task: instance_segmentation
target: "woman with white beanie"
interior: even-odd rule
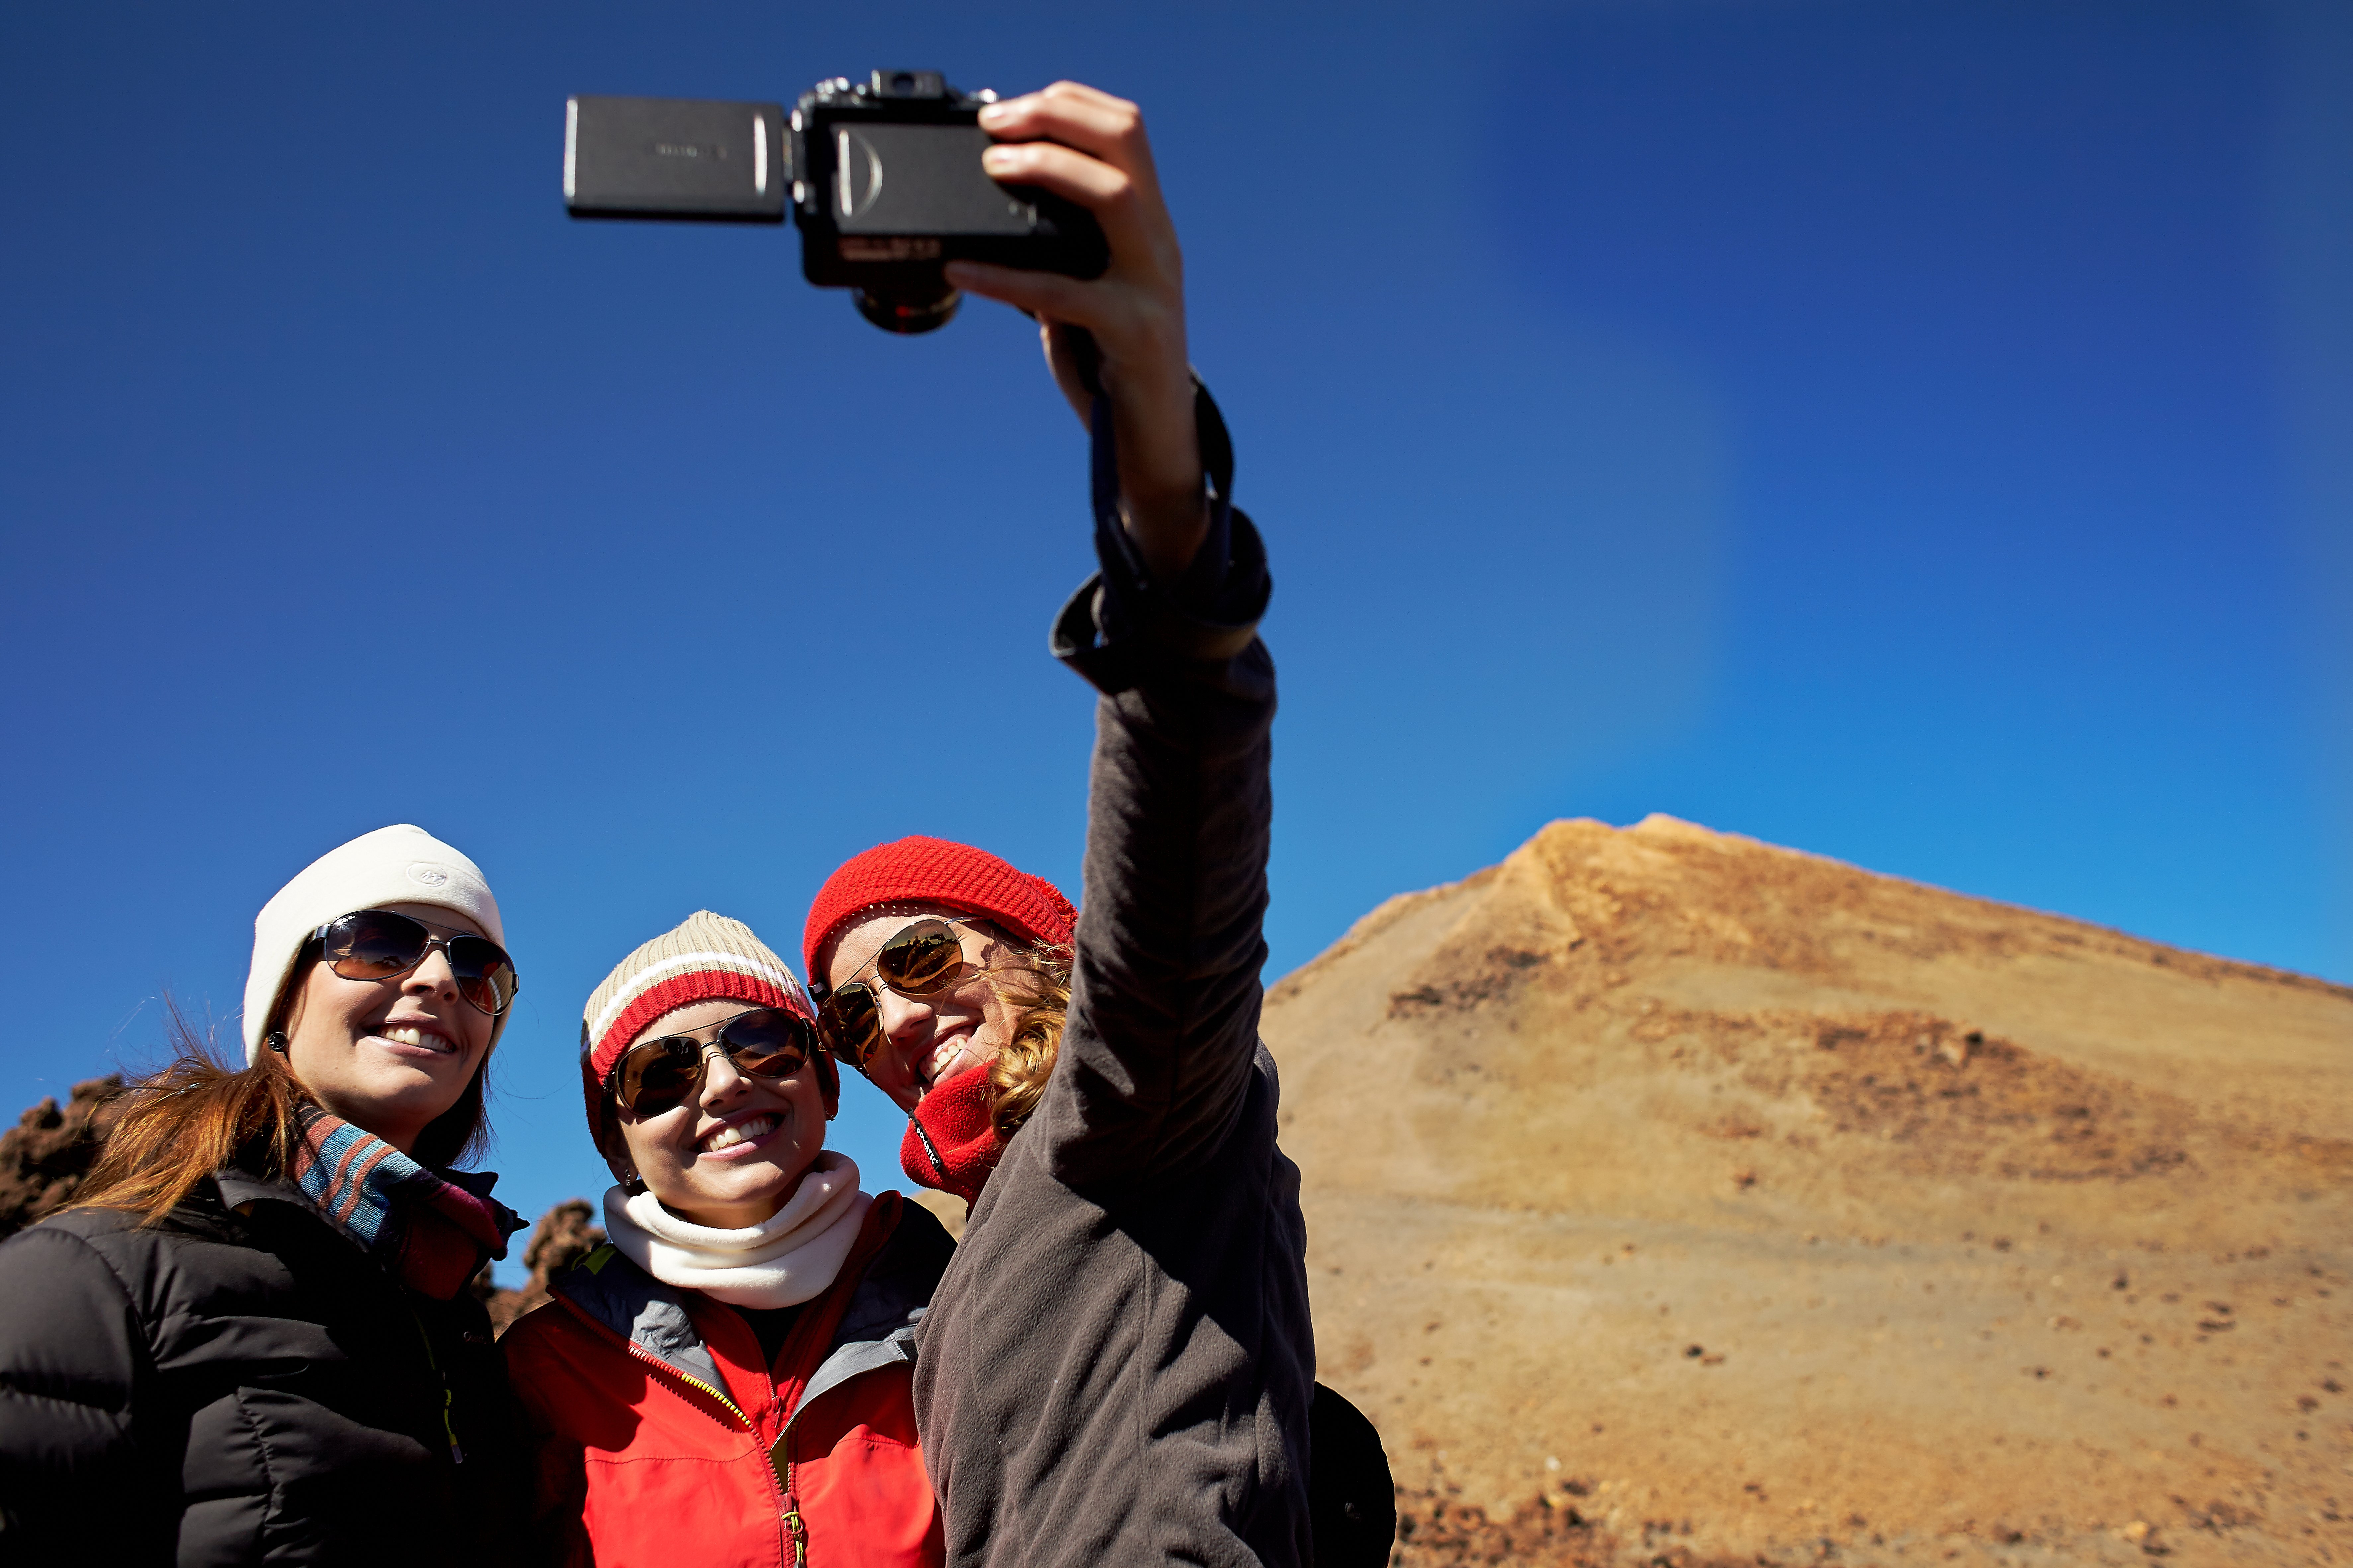
[[[280,889],[257,916],[244,1020],[245,1068],[233,1071],[185,1035],[177,1061],[139,1084],[74,1206],[0,1245],[0,1559],[164,1564],[509,1563],[520,1552],[523,1474],[514,1411],[482,1303],[466,1288],[522,1223],[489,1195],[494,1175],[451,1168],[485,1143],[483,1079],[517,987],[495,899],[473,861],[415,826],[375,830],[329,852]]]
[[[832,1062],[817,1046],[813,1005],[787,965],[744,924],[704,911],[639,947],[613,970],[585,1006],[581,1068],[590,1132],[618,1180],[603,1205],[610,1240],[551,1284],[554,1300],[519,1321],[501,1343],[538,1449],[533,1513],[538,1561],[572,1567],[670,1563],[771,1568],[939,1568],[943,1540],[915,1428],[911,1394],[914,1331],[953,1247],[939,1221],[894,1193],[869,1196],[850,1159],[824,1146],[840,1087]]]

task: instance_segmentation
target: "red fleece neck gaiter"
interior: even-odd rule
[[[918,1103],[902,1143],[902,1168],[913,1181],[976,1203],[1003,1149],[993,1125],[994,1086],[985,1066],[972,1068],[935,1088]]]

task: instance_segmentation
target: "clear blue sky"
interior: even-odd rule
[[[557,193],[562,100],[575,91],[788,99],[822,75],[911,65],[1008,91],[1074,75],[1145,102],[1191,268],[1195,356],[1238,433],[1240,497],[1268,531],[1279,583],[1266,632],[1282,670],[1271,971],[1303,963],[1383,897],[1491,864],[1554,816],[1656,811],[2215,952],[2353,980],[2353,16],[2337,4],[2026,3],[1030,6],[462,5],[11,5],[0,15],[0,506],[5,552],[6,1030],[0,1107],[155,1052],[160,995],[225,1019],[238,1003],[252,911],[303,862],[368,827],[413,820],[472,853],[498,888],[526,987],[499,1065],[502,1190],[526,1213],[604,1182],[581,1127],[572,1065],[580,1001],[623,951],[702,906],[744,918],[790,953],[815,885],[847,853],[912,830],[965,837],[1074,885],[1082,837],[1088,694],[1042,653],[1050,612],[1089,567],[1081,440],[1017,317],[982,304],[932,339],[894,342],[800,281],[788,232],[569,224]],[[860,1086],[840,1129],[875,1185],[895,1180],[896,1121]]]

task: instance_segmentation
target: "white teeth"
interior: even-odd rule
[[[447,1052],[454,1049],[453,1043],[438,1034],[424,1030],[415,1026],[388,1026],[379,1032],[381,1037],[390,1042]]]
[[[764,1115],[723,1127],[702,1140],[705,1152],[718,1152],[764,1136],[777,1125],[777,1118],[772,1115]]]

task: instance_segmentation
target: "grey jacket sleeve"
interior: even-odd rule
[[[1056,627],[1055,651],[1100,689],[1082,900],[1070,1008],[1055,1076],[1025,1136],[1047,1138],[1057,1177],[1073,1186],[1156,1181],[1184,1173],[1220,1146],[1238,1117],[1256,1054],[1270,818],[1270,729],[1276,704],[1273,666],[1254,628],[1271,591],[1261,544],[1249,519],[1230,507],[1231,459],[1221,420],[1204,391],[1196,400],[1214,521],[1209,541],[1186,582],[1150,583],[1128,545],[1107,491],[1109,419],[1096,419],[1097,542],[1103,570],[1069,604]]]
[[[139,1461],[133,1408],[148,1363],[145,1336],[129,1292],[103,1256],[84,1238],[54,1226],[37,1226],[0,1245],[0,1561],[32,1561],[21,1552],[89,1537],[94,1521],[116,1521],[145,1509],[153,1482]]]

